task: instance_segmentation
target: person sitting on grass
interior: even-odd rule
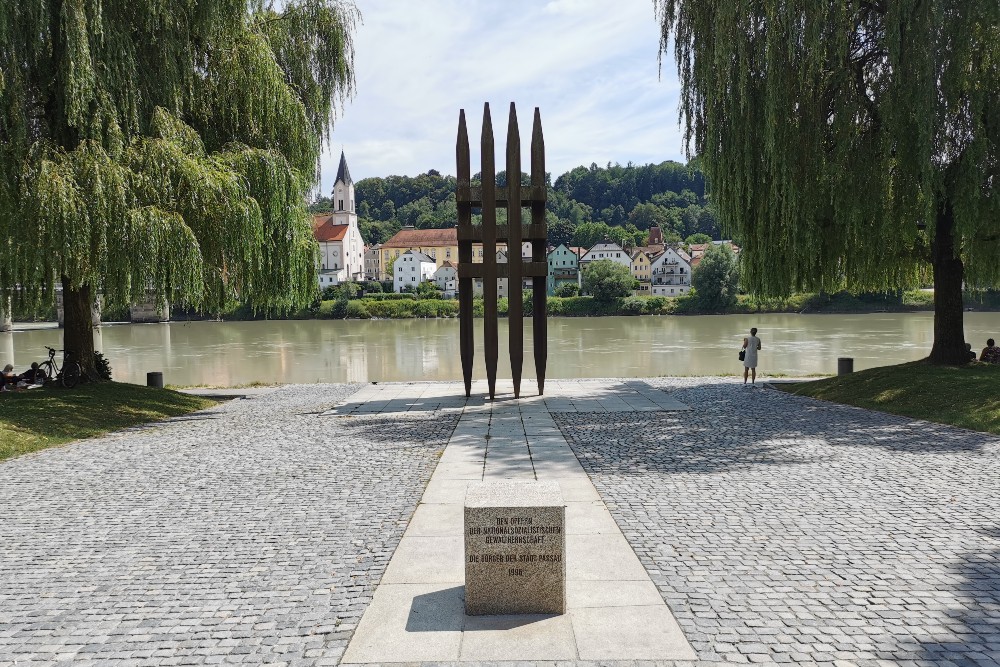
[[[4,368],[2,372],[0,372],[0,391],[10,391],[16,384],[19,378],[20,377],[13,373],[14,368],[12,364],[7,364]]]
[[[994,339],[991,338],[987,340],[987,346],[983,349],[979,358],[980,361],[988,363],[1000,364],[1000,348],[996,347]]]

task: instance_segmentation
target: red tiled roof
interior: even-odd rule
[[[313,225],[313,230],[315,239],[320,242],[340,241],[344,239],[348,228],[346,224],[339,225],[333,224],[330,218],[329,218],[317,225],[316,215],[314,216]]]
[[[383,244],[382,249],[397,248],[410,248],[444,246],[457,246],[457,229],[453,227],[444,229],[403,229]]]

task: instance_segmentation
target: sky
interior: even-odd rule
[[[356,93],[338,113],[322,164],[321,194],[329,195],[343,149],[353,180],[394,175],[415,176],[433,169],[455,175],[455,149],[459,110],[466,109],[474,173],[479,171],[479,143],[484,102],[490,103],[498,162],[502,166],[510,102],[516,103],[523,157],[528,155],[533,109],[539,106],[545,141],[547,170],[555,178],[576,166],[613,163],[658,163],[669,159],[684,161],[682,131],[678,123],[678,84],[673,56],[665,56],[661,73],[658,60],[659,32],[652,0],[620,0],[614,3],[593,0],[355,0],[362,17],[355,34]]]

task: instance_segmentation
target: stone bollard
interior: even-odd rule
[[[853,358],[838,358],[838,375],[848,374],[853,372],[854,360]]]
[[[164,385],[163,380],[163,372],[147,372],[147,387],[163,388]]]

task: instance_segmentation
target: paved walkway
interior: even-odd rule
[[[473,385],[473,399],[455,396],[456,384],[368,386],[329,414],[350,416],[370,411],[403,415],[424,409],[462,411],[461,419],[343,659],[345,663],[473,661],[690,660],[697,658],[667,607],[564,439],[552,416],[557,411],[581,414],[633,413],[688,408],[643,382],[551,382],[545,397],[526,395],[514,400],[512,383],[500,381],[495,402],[484,401],[485,382]],[[565,503],[567,614],[469,617],[464,614],[464,500],[470,481],[501,479],[557,481]]]
[[[511,428],[496,431],[510,459],[468,463],[483,429],[485,402],[447,401],[441,385],[422,385],[440,401],[396,411],[396,404],[415,403],[401,391],[380,408],[359,399],[372,385],[287,387],[170,422],[37,453],[0,464],[0,665],[284,664],[308,667],[339,664],[362,616],[397,574],[386,568],[406,533],[437,529],[423,516],[448,479],[436,475],[537,475],[544,467],[531,444],[561,435],[701,662],[849,665],[998,665],[1000,655],[1000,438],[745,387],[731,379],[694,378],[631,382],[569,382],[546,398],[539,435],[525,433],[527,445],[515,445]],[[563,485],[567,501],[598,505],[581,474],[576,497]],[[564,445],[553,441],[563,464],[573,467]],[[452,448],[465,436],[473,449]]]

